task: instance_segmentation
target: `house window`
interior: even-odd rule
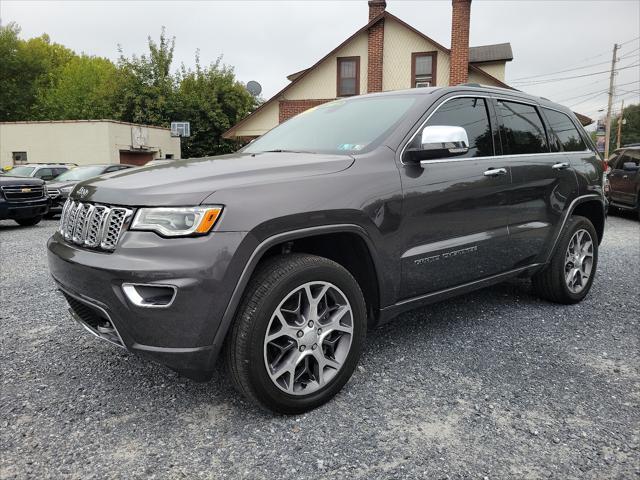
[[[27,163],[27,152],[12,152],[12,156],[13,164],[16,165],[23,164]]]
[[[412,74],[411,87],[414,88],[434,86],[436,85],[437,52],[420,52],[416,53],[412,53]]]
[[[340,97],[358,95],[359,93],[360,77],[360,57],[341,57],[337,59],[337,96]]]

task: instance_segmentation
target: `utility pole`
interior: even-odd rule
[[[616,148],[619,149],[621,145],[621,137],[623,120],[624,108],[624,100],[622,100],[621,105],[620,116],[619,114],[617,129],[617,135]]]
[[[610,77],[610,84],[608,94],[608,104],[606,120],[605,139],[605,162],[609,157],[610,142],[611,124],[611,113],[613,98],[614,88],[615,66],[617,59],[617,51],[619,47],[618,44],[614,44],[612,62]]]

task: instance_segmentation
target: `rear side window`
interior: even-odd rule
[[[494,156],[494,151],[492,134],[487,107],[485,100],[481,98],[464,98],[458,98],[448,101],[439,107],[426,124],[429,126],[457,126],[462,127],[466,130],[469,141],[469,152],[456,158]]]
[[[565,151],[570,152],[587,150],[587,148],[580,134],[575,125],[567,115],[563,113],[545,108],[544,112],[549,122],[550,129],[549,138],[552,151]]]
[[[34,176],[37,178],[50,177],[54,176],[53,175],[53,170],[50,168],[42,168],[37,171]]]
[[[502,123],[500,127],[500,131],[503,149],[503,154],[507,155],[524,154],[545,153],[549,151],[547,145],[545,130],[541,119],[535,106],[500,100],[497,103],[498,112],[501,117]]]

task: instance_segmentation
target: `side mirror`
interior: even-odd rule
[[[467,153],[469,149],[469,142],[467,133],[464,128],[456,126],[428,126],[423,129],[420,139],[420,145],[407,149],[410,158],[416,161],[438,158],[443,158],[460,155]]]
[[[631,171],[635,172],[639,170],[640,168],[640,166],[635,164],[634,162],[624,162],[623,165],[623,170],[626,171]]]

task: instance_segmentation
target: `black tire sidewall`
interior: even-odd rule
[[[592,223],[584,217],[577,216],[571,217],[555,253],[553,261],[554,274],[559,277],[559,284],[563,291],[563,295],[571,303],[577,303],[586,297],[590,290],[594,280],[598,262],[598,236]],[[568,246],[571,239],[576,232],[582,229],[586,230],[589,234],[593,243],[593,263],[590,276],[586,286],[583,290],[577,293],[571,292],[566,284],[565,273],[565,257]]]
[[[359,286],[349,273],[337,265],[317,265],[291,272],[279,281],[271,291],[263,300],[253,319],[254,325],[249,338],[247,356],[250,382],[260,400],[273,410],[289,413],[303,412],[321,405],[336,394],[350,378],[357,364],[366,333],[366,310]],[[323,281],[331,283],[340,289],[348,299],[352,309],[354,331],[350,350],[346,360],[339,372],[325,387],[306,396],[288,394],[276,387],[269,376],[264,363],[264,338],[272,314],[286,295],[296,288],[311,281]]]

